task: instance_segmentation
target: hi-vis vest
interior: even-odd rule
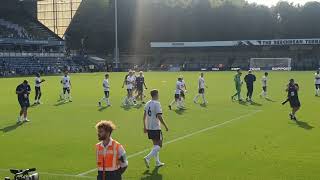
[[[97,158],[97,167],[99,171],[114,171],[119,169],[120,168],[120,164],[118,156],[120,155],[118,154],[120,145],[117,141],[113,140],[112,139],[111,146],[104,147],[102,142],[96,144]]]

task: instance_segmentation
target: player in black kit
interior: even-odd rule
[[[299,85],[296,83],[295,83],[294,79],[290,79],[290,81],[288,85],[286,91],[288,92],[287,101],[290,102],[290,105],[292,109],[292,111],[289,115],[291,120],[293,120],[297,121],[296,114],[296,112],[300,109],[301,105],[300,101],[299,100],[298,93],[299,89]]]

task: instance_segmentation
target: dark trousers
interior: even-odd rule
[[[41,88],[39,87],[35,87],[35,100],[40,100],[42,94],[41,93]]]
[[[253,93],[253,85],[247,85],[247,98],[248,96],[251,100]]]
[[[105,178],[103,179],[103,171],[98,171],[98,173],[97,180],[118,180],[122,180],[121,174],[119,170],[115,170],[117,171],[111,171],[105,172]]]

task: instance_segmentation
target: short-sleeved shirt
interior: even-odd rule
[[[204,89],[205,87],[205,79],[203,77],[199,77],[198,83],[199,89]]]
[[[63,76],[61,81],[64,88],[70,88],[71,83],[70,82],[70,77],[68,76]]]
[[[138,89],[143,89],[144,81],[144,77],[142,76],[143,77],[139,76],[137,77],[136,78],[136,84]]]
[[[289,84],[288,87],[288,98],[292,99],[297,98],[298,98],[298,91],[296,87],[300,87],[299,86],[298,84],[294,84],[294,85]]]
[[[185,89],[186,85],[184,80],[182,80],[181,83],[181,88]]]
[[[266,76],[263,76],[261,82],[262,82],[262,86],[265,87],[267,87],[267,83],[268,79]]]
[[[236,86],[240,86],[241,84],[241,75],[240,74],[236,74],[234,77],[234,81]]]
[[[103,82],[103,87],[104,91],[109,91],[110,88],[109,81],[108,79],[104,79]]]
[[[127,89],[133,89],[135,81],[135,76],[128,76],[127,79]]]
[[[318,84],[316,85],[320,84],[320,74],[315,74],[315,84]]]
[[[181,92],[181,91],[183,87],[183,85],[181,81],[177,81],[176,83],[176,87],[175,94],[179,94],[180,96]]]
[[[41,78],[40,77],[36,77],[35,80],[35,87],[41,87]]]
[[[16,91],[21,91],[23,92],[17,95],[19,100],[24,100],[29,98],[29,93],[31,90],[30,86],[28,85],[24,85],[23,83],[21,84],[16,87]]]
[[[146,120],[146,129],[149,130],[161,130],[161,126],[160,121],[157,116],[157,115],[162,114],[162,110],[161,105],[159,101],[151,100],[147,102],[145,106]]]

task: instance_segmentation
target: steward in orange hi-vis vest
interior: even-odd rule
[[[97,143],[96,146],[96,157],[98,172],[97,180],[120,180],[122,179],[122,175],[125,171],[128,165],[128,162],[126,157],[126,153],[122,145],[116,141],[111,138],[111,134],[114,129],[115,129],[115,125],[110,121],[100,121],[96,126],[98,133],[98,137],[101,142]]]

